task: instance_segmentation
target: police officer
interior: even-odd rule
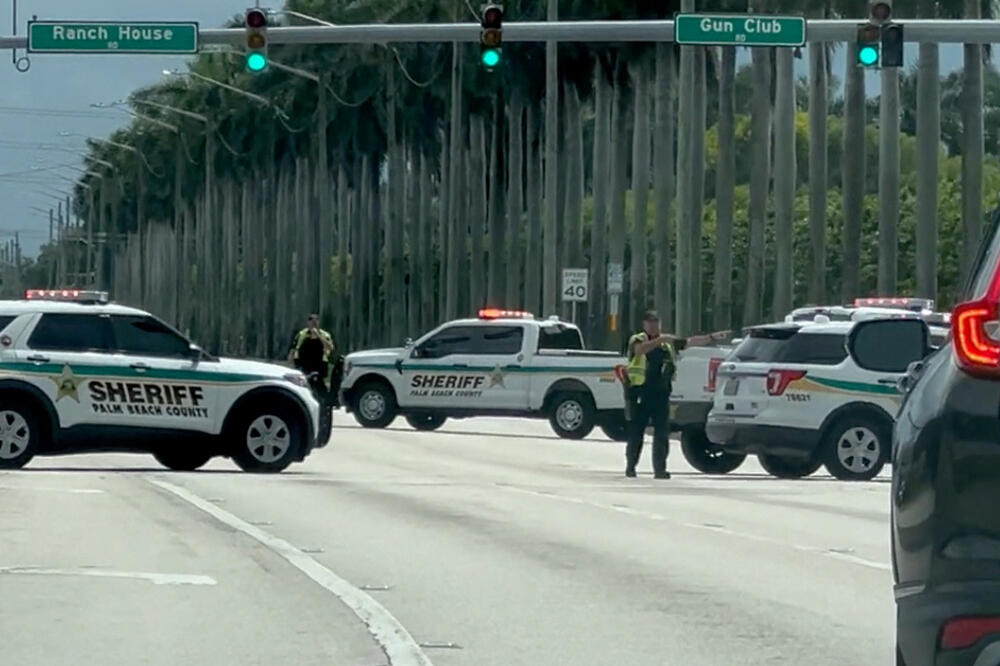
[[[655,479],[669,479],[670,475],[666,470],[669,441],[669,400],[675,369],[675,356],[670,336],[661,333],[659,317],[655,311],[647,311],[642,321],[642,330],[629,339],[627,372],[628,390],[629,437],[626,450],[626,477],[636,477],[635,468],[641,453],[646,426],[651,422],[654,428],[652,462]]]
[[[329,333],[319,327],[319,316],[315,314],[310,314],[307,320],[306,327],[300,330],[294,335],[288,356],[295,366],[307,374],[316,373],[324,394],[328,393],[326,382],[329,374],[330,364],[334,357],[335,347],[332,337]]]

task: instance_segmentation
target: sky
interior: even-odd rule
[[[57,194],[67,192],[71,184],[56,174],[71,178],[75,172],[69,168],[31,172],[31,168],[82,163],[73,153],[40,149],[39,144],[53,144],[83,151],[85,136],[104,137],[130,118],[121,111],[91,108],[93,103],[108,103],[125,98],[132,90],[152,84],[162,77],[162,70],[184,66],[185,56],[127,55],[32,55],[28,72],[15,71],[9,52],[0,54],[0,198],[0,242],[19,230],[23,252],[33,257],[49,237],[47,210],[55,205]],[[169,3],[134,0],[19,0],[17,34],[23,35],[31,15],[50,20],[100,20],[197,21],[204,27],[218,27],[247,7],[250,0],[173,0]],[[941,49],[942,72],[961,67],[961,47],[949,45]],[[0,33],[11,35],[11,0],[0,0]],[[869,94],[878,95],[878,74],[871,74],[866,82]],[[839,49],[833,66],[835,72],[843,72],[844,49]],[[915,61],[917,46],[906,44],[907,63]],[[806,74],[807,59],[796,62],[800,75]],[[5,175],[29,170],[28,183],[18,175]],[[750,59],[745,50],[738,61],[742,64]],[[275,0],[270,4],[277,9],[282,3]],[[61,137],[60,132],[78,136]]]

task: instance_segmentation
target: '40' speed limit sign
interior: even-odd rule
[[[588,289],[589,270],[585,269],[567,268],[562,270],[562,300],[565,302],[587,302],[589,294]]]

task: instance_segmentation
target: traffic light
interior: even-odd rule
[[[486,6],[483,10],[481,25],[481,62],[490,71],[500,63],[502,51],[502,30],[503,6],[493,4]]]
[[[246,10],[244,23],[246,30],[245,46],[246,56],[245,60],[247,69],[252,72],[261,72],[267,68],[268,61],[267,54],[267,16],[264,10],[257,8],[251,8]]]
[[[889,23],[881,27],[881,66],[887,68],[903,67],[903,56],[904,34],[903,26],[899,24]]]
[[[871,23],[858,24],[857,39],[857,64],[863,67],[878,67],[880,58],[880,41],[881,35],[879,26]]]

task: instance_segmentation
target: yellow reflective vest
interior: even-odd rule
[[[318,328],[318,333],[321,340],[324,344],[323,362],[329,363],[335,348],[331,335],[324,330]],[[309,332],[309,328],[303,328],[296,335],[293,345],[294,358],[298,359],[298,352],[303,342],[307,339]]]
[[[644,384],[646,377],[647,358],[645,354],[634,354],[632,348],[634,343],[642,343],[648,340],[647,334],[641,331],[630,338],[628,344],[628,362],[626,371],[630,386],[639,386]],[[671,381],[674,379],[676,371],[675,351],[669,342],[665,342],[660,346],[667,354],[664,364],[663,371],[664,377],[669,377]]]

